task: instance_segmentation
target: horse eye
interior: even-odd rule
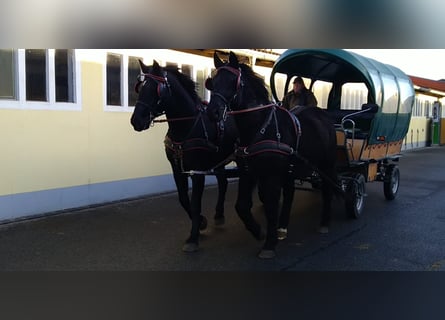
[[[140,74],[137,76],[137,80],[140,82],[144,82],[145,80],[145,74]]]

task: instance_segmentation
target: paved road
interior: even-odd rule
[[[168,194],[73,211],[44,218],[8,224],[0,226],[0,270],[81,270],[242,271],[299,271],[303,270],[330,271],[391,271],[445,271],[445,151],[444,147],[433,147],[420,150],[406,152],[400,162],[401,182],[398,197],[393,201],[384,200],[383,185],[379,182],[366,184],[368,194],[363,215],[358,221],[345,218],[342,200],[335,200],[333,222],[330,234],[322,235],[315,232],[321,202],[318,193],[297,191],[289,231],[289,238],[278,245],[276,258],[270,261],[259,260],[256,255],[261,246],[243,227],[233,208],[236,192],[236,183],[230,183],[226,205],[227,224],[222,228],[213,227],[211,220],[216,189],[210,186],[206,191],[203,208],[210,221],[209,227],[202,235],[200,252],[192,254],[183,254],[181,247],[189,232],[190,222],[176,200],[176,194]],[[253,213],[263,222],[262,207],[256,202]]]

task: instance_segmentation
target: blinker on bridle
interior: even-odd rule
[[[219,97],[224,103],[224,109],[222,119],[223,117],[224,121],[227,116],[228,111],[226,110],[229,109],[230,111],[230,106],[233,101],[235,101],[236,98],[239,92],[243,86],[243,83],[241,79],[241,69],[239,68],[235,68],[228,66],[222,66],[217,69],[217,73],[221,70],[226,70],[232,73],[237,77],[236,84],[236,89],[234,94],[229,101],[222,94],[218,92],[212,91],[211,95],[213,95]]]
[[[158,76],[148,73],[142,73],[137,76],[138,81],[135,86],[135,92],[139,94],[139,89],[141,85],[145,85],[144,84],[148,79],[145,78],[150,78],[154,80],[158,85],[157,90],[158,97],[161,97],[162,89],[163,91],[166,87],[168,88],[170,87],[169,83],[167,79],[167,74],[168,73],[164,72],[164,76]]]

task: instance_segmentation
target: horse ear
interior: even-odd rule
[[[217,69],[223,66],[224,64],[223,62],[219,57],[216,52],[215,50],[214,55],[214,64]]]
[[[239,64],[238,59],[234,52],[230,51],[229,56],[229,64],[234,67],[238,68]]]
[[[142,61],[141,59],[138,59],[141,70],[145,70],[147,67]]]

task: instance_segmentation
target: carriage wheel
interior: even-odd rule
[[[391,200],[395,199],[396,196],[399,188],[400,176],[399,170],[397,166],[393,164],[390,164],[386,169],[384,183],[383,181],[384,187],[384,193],[385,197],[387,200]]]
[[[346,191],[345,204],[346,212],[349,217],[357,219],[361,216],[364,207],[365,187],[366,180],[362,174],[355,174],[350,178],[354,179],[348,182],[346,188],[345,193]]]

